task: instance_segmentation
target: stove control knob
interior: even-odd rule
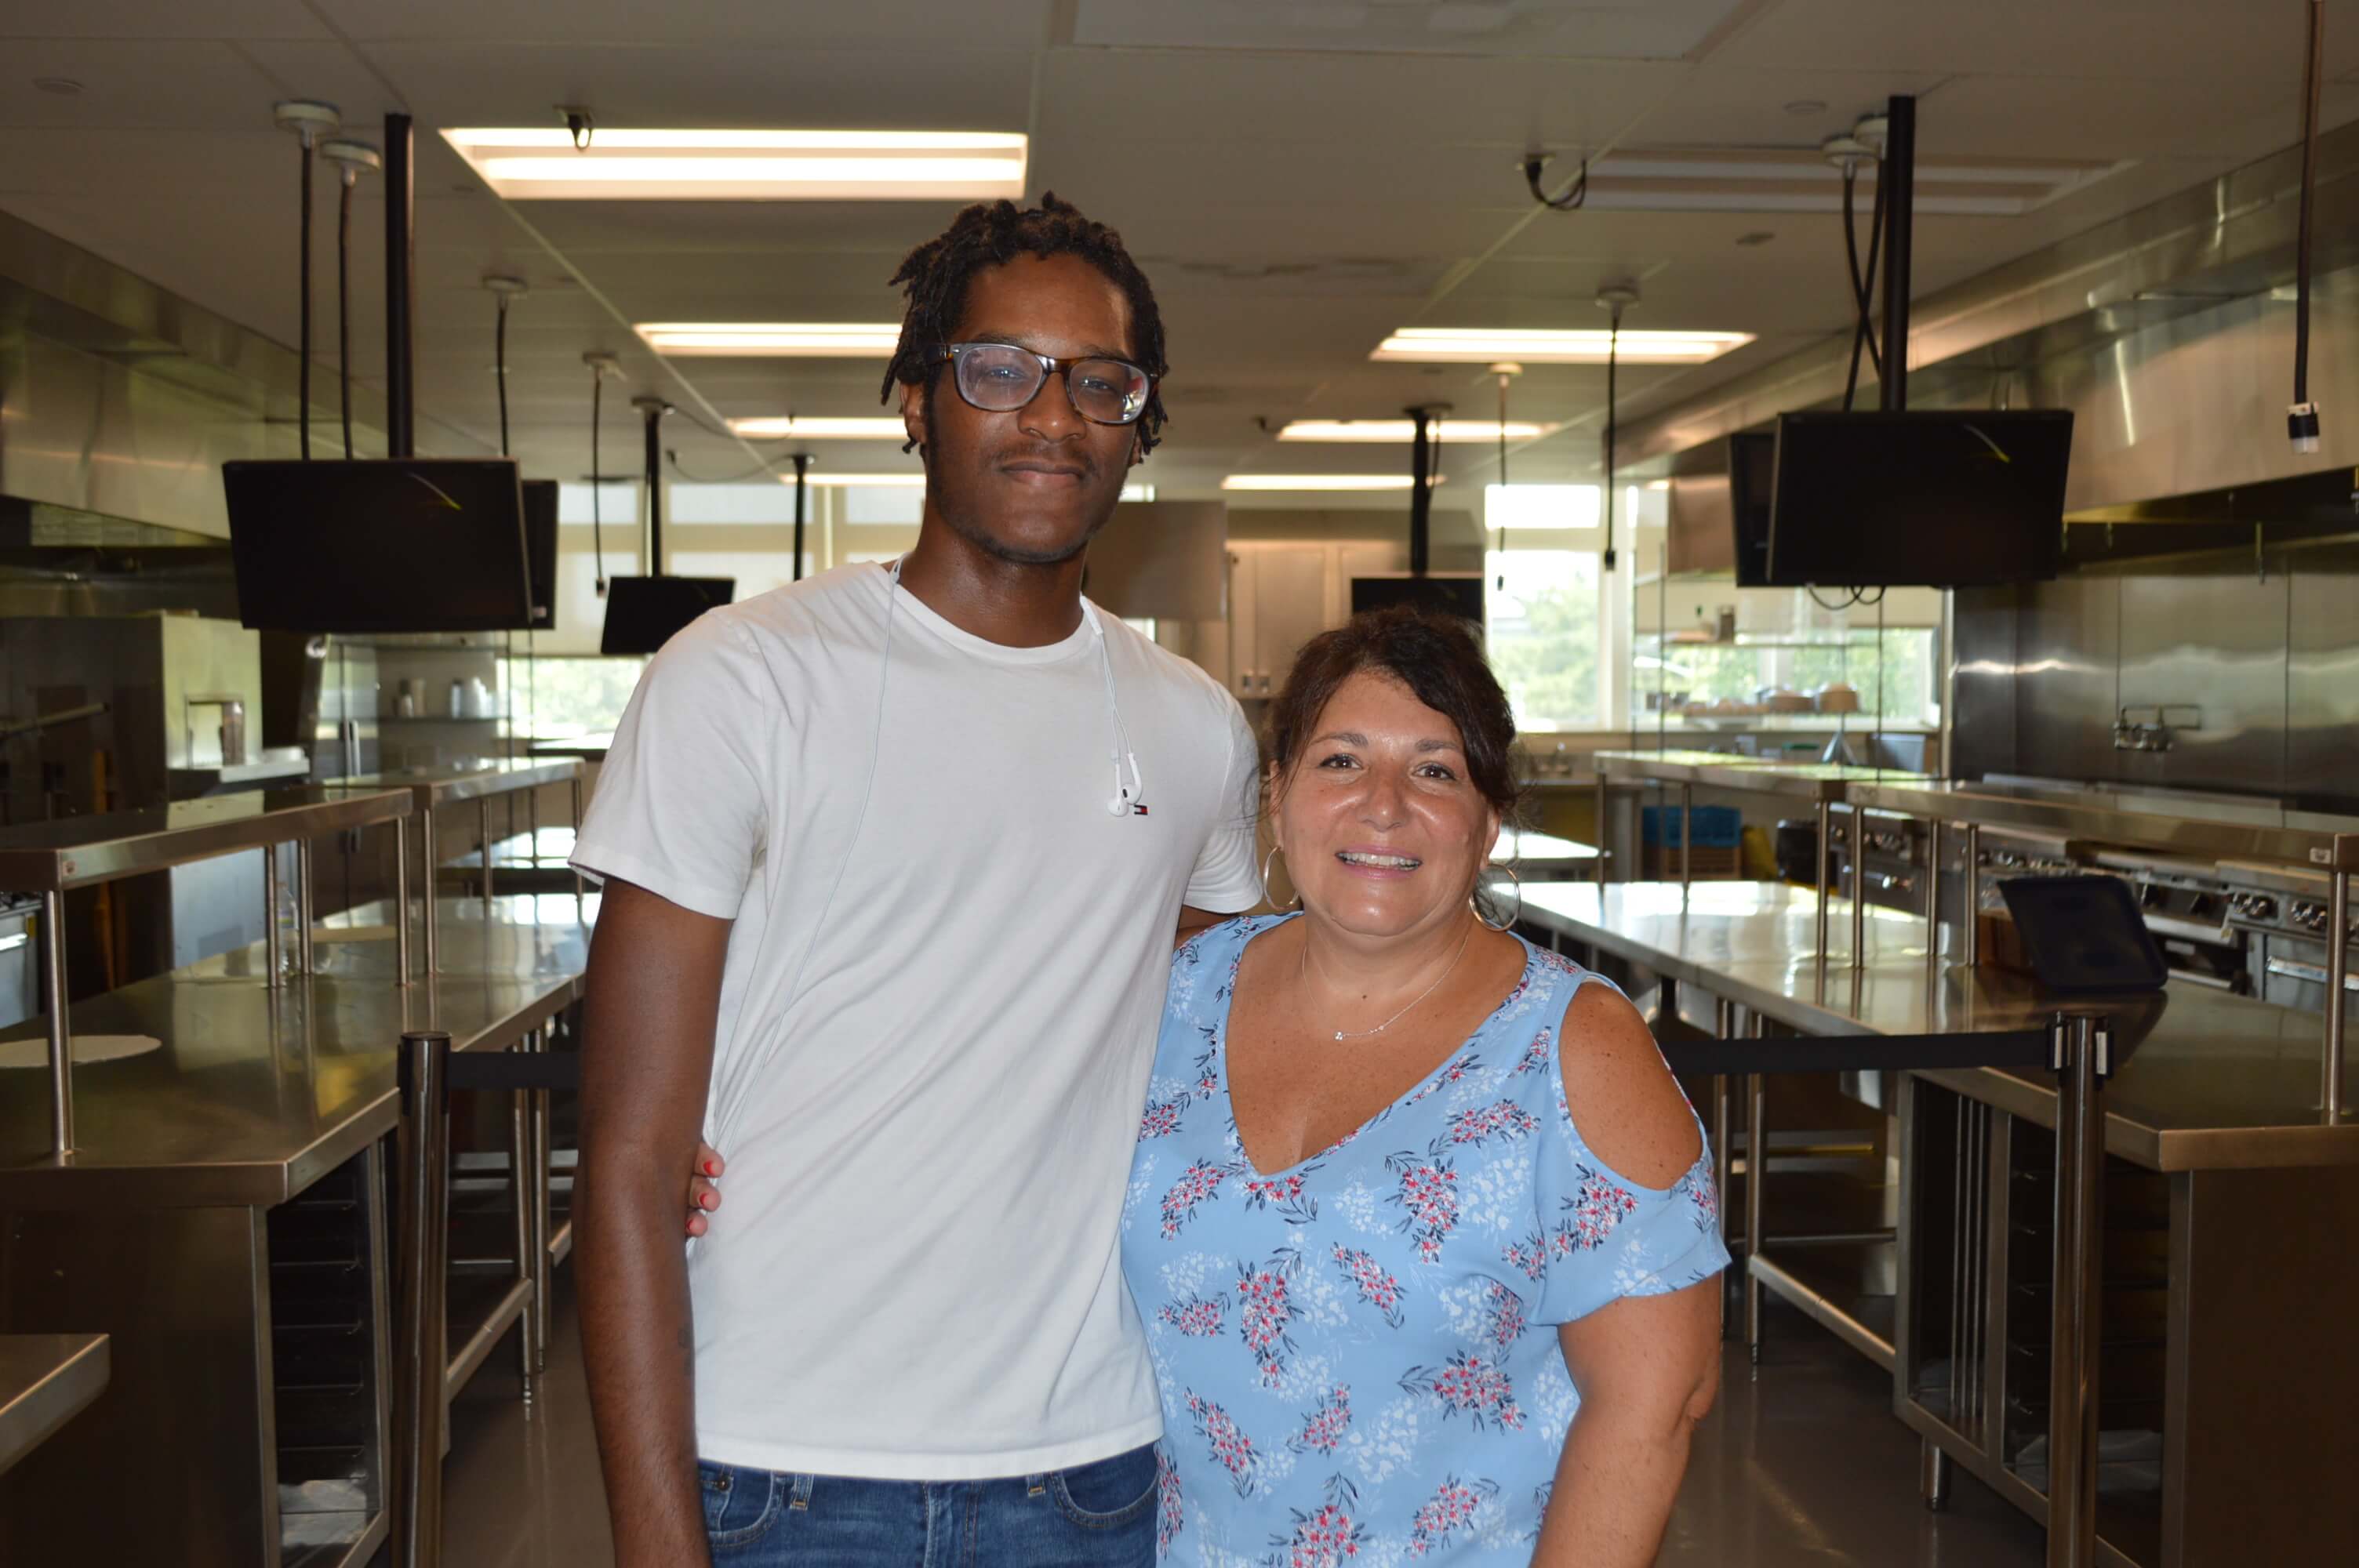
[[[2246,895],[2245,912],[2249,918],[2257,922],[2266,922],[2274,918],[2277,913],[2277,906],[2273,899],[2261,895]]]

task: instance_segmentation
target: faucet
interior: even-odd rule
[[[2194,705],[2153,705],[2122,707],[2112,728],[2114,750],[2160,753],[2171,751],[2178,732],[2201,730],[2201,708]]]

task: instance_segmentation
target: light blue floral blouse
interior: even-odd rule
[[[1431,1076],[1332,1148],[1285,1171],[1261,1174],[1245,1156],[1225,1077],[1226,1031],[1234,979],[1246,943],[1288,917],[1247,917],[1212,927],[1177,953],[1122,1226],[1125,1272],[1147,1331],[1166,1415],[1158,1547],[1164,1559],[1228,1568],[1371,1568],[1397,1563],[1527,1564],[1577,1400],[1553,1328],[1625,1296],[1671,1292],[1727,1266],[1708,1150],[1669,1190],[1641,1187],[1609,1170],[1582,1142],[1564,1100],[1557,1049],[1567,1004],[1592,974],[1528,944],[1522,979],[1484,1023]]]

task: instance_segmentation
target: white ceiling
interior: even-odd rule
[[[531,472],[572,476],[587,470],[588,349],[619,352],[633,391],[660,391],[694,415],[875,413],[880,367],[847,362],[655,361],[627,332],[629,319],[884,319],[898,314],[885,282],[902,253],[947,222],[950,204],[500,203],[433,135],[440,125],[553,124],[557,103],[590,104],[602,124],[1023,129],[1034,135],[1032,178],[1120,228],[1158,287],[1171,342],[1169,440],[1146,473],[1169,494],[1210,493],[1223,472],[1406,466],[1388,449],[1276,446],[1256,421],[1394,416],[1409,402],[1453,400],[1462,416],[1490,414],[1496,395],[1481,368],[1368,364],[1376,340],[1399,325],[1597,326],[1599,284],[1635,277],[1645,296],[1626,325],[1745,330],[1760,341],[1705,368],[1624,370],[1624,412],[1635,415],[1848,326],[1840,231],[1828,214],[1538,211],[1516,166],[1527,146],[1575,157],[1655,147],[1808,147],[1899,92],[1919,95],[1919,151],[1930,156],[2048,157],[2127,167],[2021,216],[1919,218],[1914,286],[1929,292],[2278,148],[2298,135],[2302,0],[712,0],[665,8],[633,0],[0,0],[0,206],[279,340],[296,339],[296,149],[269,122],[276,98],[328,99],[371,140],[389,108],[417,115],[419,414],[488,445],[497,438],[487,272],[519,273],[533,287],[510,318],[510,401],[517,450]],[[1603,369],[1543,367],[1516,384],[1512,416],[1567,426],[1515,458],[1518,480],[1589,472],[1603,410]],[[365,182],[355,215],[353,373],[381,379],[381,189]],[[2330,0],[2327,124],[2359,115],[2359,0]],[[701,476],[744,472],[748,450],[674,420],[681,464]],[[318,299],[332,330],[333,179],[321,176]],[[886,443],[821,445],[823,466],[872,469],[908,462]],[[636,434],[622,395],[609,395],[608,467],[630,462]],[[1445,453],[1453,475],[1480,484],[1490,453]],[[72,97],[37,90],[50,76],[84,84]]]

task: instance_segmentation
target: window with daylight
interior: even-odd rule
[[[1601,567],[1600,489],[1595,486],[1493,486],[1485,490],[1485,519],[1491,546],[1485,557],[1487,649],[1493,668],[1507,693],[1518,729],[1524,731],[1598,729],[1609,722],[1604,579]]]

